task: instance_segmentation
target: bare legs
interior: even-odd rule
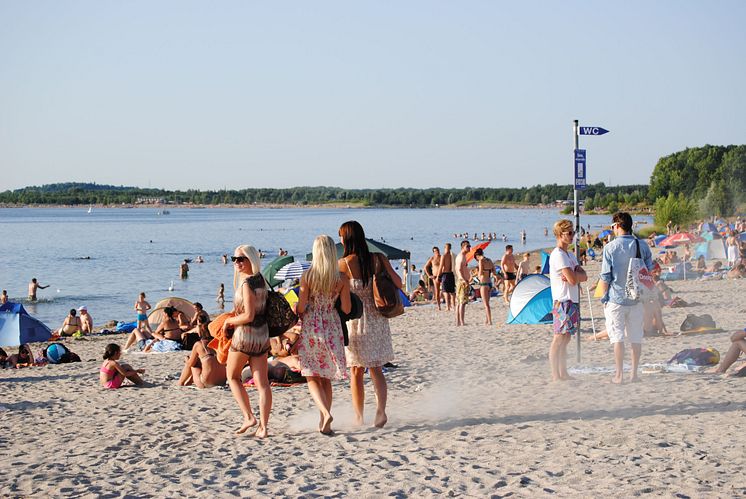
[[[567,347],[572,337],[570,334],[555,334],[549,350],[549,359],[552,381],[559,381],[572,379],[567,372]]]
[[[125,377],[135,384],[139,386],[143,385],[144,382],[137,372],[128,364],[121,364],[121,367],[125,370],[133,373]],[[115,374],[116,375],[119,373]]]
[[[480,295],[484,304],[486,317],[485,321],[485,325],[492,325],[492,320],[490,302],[490,297],[491,287],[487,286],[480,286]]]
[[[250,357],[240,352],[231,351],[228,355],[227,370],[228,382],[232,393],[244,417],[243,424],[235,433],[239,434],[244,433],[251,427],[258,423],[252,411],[248,394],[241,381],[241,371],[248,360],[259,397],[259,403],[260,417],[259,426],[254,435],[260,438],[267,437],[268,427],[268,421],[272,403],[272,396],[268,378],[267,361],[266,356]]]
[[[465,324],[465,312],[466,304],[462,303],[457,303],[455,307],[456,307],[456,326],[464,326]]]
[[[618,342],[614,344],[615,370],[615,374],[612,382],[616,384],[621,384],[623,381],[624,342]],[[641,354],[641,343],[631,343],[631,373],[629,381],[632,382],[639,382],[638,371]]]
[[[504,280],[504,290],[503,299],[506,304],[510,304],[510,295],[513,291],[514,287],[515,289],[516,284],[515,280]]]
[[[373,383],[376,396],[377,405],[376,416],[374,422],[374,426],[381,428],[387,423],[387,416],[385,411],[387,400],[387,387],[386,380],[381,367],[370,367],[369,372]],[[365,368],[361,367],[351,367],[351,377],[350,381],[353,409],[355,413],[355,424],[359,426],[363,424],[364,404],[364,392],[363,377]]]
[[[329,379],[315,376],[308,376],[307,381],[309,391],[320,412],[320,417],[319,432],[326,435],[332,435],[331,424],[333,420],[331,413],[332,397],[331,382]]]
[[[736,362],[742,352],[746,353],[746,340],[742,339],[737,339],[732,342],[727,352],[718,366],[708,371],[709,373],[725,374],[732,364]]]
[[[434,299],[437,306],[438,310],[442,310],[441,305],[441,298],[440,283],[438,278],[433,278]]]

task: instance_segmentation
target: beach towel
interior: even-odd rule
[[[720,360],[720,356],[719,351],[711,347],[706,348],[694,348],[682,350],[673,356],[668,362],[668,364],[682,364],[694,366],[708,366],[717,365]]]
[[[207,346],[215,350],[217,359],[220,364],[226,364],[231,341],[231,339],[227,337],[223,331],[223,325],[226,319],[234,316],[234,312],[222,313],[209,323],[208,329],[213,338]]]

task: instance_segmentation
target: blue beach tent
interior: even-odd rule
[[[52,334],[51,330],[43,323],[29,315],[21,304],[10,302],[0,306],[0,345],[7,346],[18,346],[25,343],[40,342],[49,340]]]
[[[541,252],[542,264],[541,269],[541,273],[545,275],[549,273],[549,262],[550,254],[543,251]]]
[[[509,312],[506,323],[509,324],[547,324],[552,322],[552,315],[551,313],[553,304],[549,278],[540,274],[532,274],[527,276],[519,282],[514,290],[510,299]]]

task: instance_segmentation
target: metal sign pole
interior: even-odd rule
[[[580,262],[580,218],[578,202],[578,190],[575,180],[574,182],[574,202],[575,224],[575,253],[577,261]],[[579,121],[574,119],[573,124],[574,149],[573,151],[573,172],[575,172],[575,151],[579,149]],[[581,363],[581,350],[580,327],[576,335],[577,350],[576,357],[577,362]],[[580,293],[580,286],[578,283],[578,293]],[[576,177],[574,173],[572,177]]]

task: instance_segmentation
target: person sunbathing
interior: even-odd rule
[[[198,388],[202,389],[225,385],[227,381],[226,370],[225,365],[221,364],[217,361],[216,352],[207,346],[212,337],[208,335],[202,337],[198,342],[193,345],[191,355],[186,358],[185,364],[178,382],[178,386],[187,386],[193,384]]]
[[[731,344],[725,355],[721,358],[721,362],[715,367],[705,372],[716,374],[726,374],[727,370],[733,365],[742,353],[746,353],[746,329],[744,330],[733,332],[730,338]]]
[[[711,266],[706,269],[706,272],[719,272],[723,269],[722,268],[723,265],[721,261],[715,261]]]
[[[735,279],[742,278],[746,277],[746,265],[742,264],[738,264],[737,266],[728,271],[727,276],[728,279]]]
[[[424,301],[429,301],[429,293],[427,288],[423,280],[419,280],[417,288],[410,294],[409,298],[411,302]]]
[[[704,255],[700,255],[696,260],[694,268],[695,271],[701,272],[705,272],[707,269]]]
[[[29,367],[35,365],[33,354],[29,345],[27,344],[23,344],[19,346],[18,353],[9,356],[7,360],[9,368],[16,368]]]
[[[64,320],[62,326],[54,332],[60,336],[71,336],[76,333],[80,331],[83,327],[80,319],[77,315],[76,309],[72,308],[74,309],[70,309],[68,316]]]

